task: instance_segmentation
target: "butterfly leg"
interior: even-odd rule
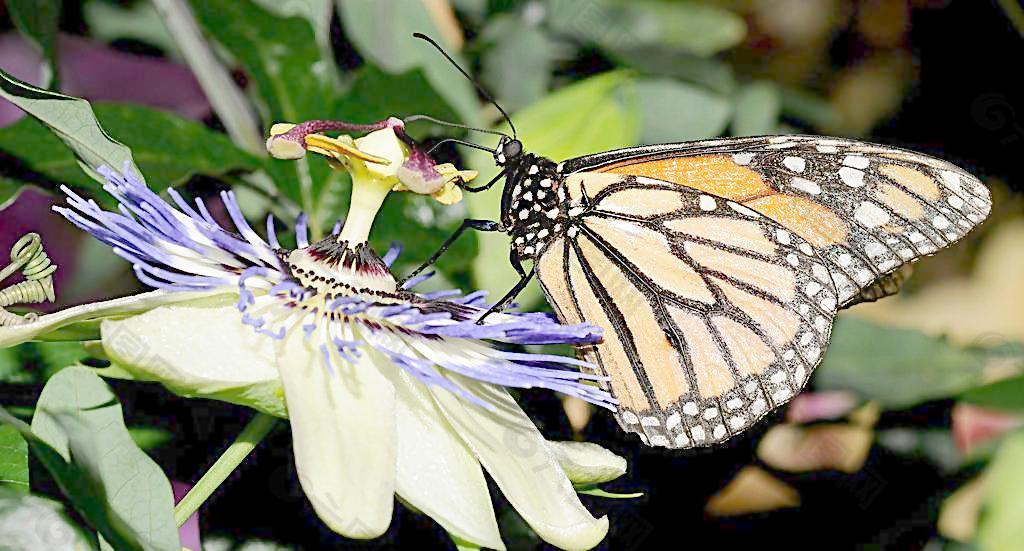
[[[495,312],[498,312],[506,308],[525,288],[535,275],[535,271],[533,268],[528,272],[521,271],[523,267],[519,266],[520,274],[521,278],[512,289],[511,289],[496,303],[489,309],[477,320],[477,324],[482,324],[486,317]]]
[[[469,219],[465,219],[459,228],[448,238],[443,243],[437,251],[426,261],[405,277],[398,282],[400,288],[408,280],[416,276],[428,267],[434,264],[463,233],[468,229],[491,232],[501,230],[499,223],[491,220]]]
[[[485,184],[477,186],[467,186],[464,182],[459,186],[463,190],[470,193],[476,193],[485,191],[489,189],[505,176],[507,169],[504,169]]]

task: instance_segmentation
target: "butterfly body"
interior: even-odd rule
[[[501,203],[502,218],[501,223],[502,229],[511,236],[515,256],[519,261],[531,259],[543,248],[552,236],[564,231],[567,213],[565,192],[561,187],[562,178],[555,163],[549,159],[531,154],[524,154],[511,159],[506,166],[507,176]]]

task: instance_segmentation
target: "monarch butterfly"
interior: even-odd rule
[[[911,151],[845,139],[793,135],[734,138],[626,148],[557,162],[525,152],[514,135],[504,135],[492,153],[501,171],[492,182],[467,191],[483,191],[504,177],[500,221],[468,220],[421,269],[430,264],[466,229],[507,232],[513,240],[509,258],[522,279],[495,307],[502,308],[536,275],[558,318],[565,323],[591,322],[605,329],[604,342],[579,348],[578,353],[609,378],[608,389],[620,401],[616,417],[622,429],[637,434],[646,445],[684,449],[724,442],[792,398],[805,385],[828,345],[835,311],[897,292],[909,264],[957,241],[987,217],[991,207],[990,191],[976,178],[953,164]],[[533,261],[527,272],[522,261]]]

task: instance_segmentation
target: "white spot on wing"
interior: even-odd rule
[[[842,167],[838,173],[843,183],[850,187],[860,187],[864,185],[864,172],[850,167]]]
[[[813,195],[819,195],[822,191],[820,186],[816,183],[807,179],[799,177],[794,177],[791,183],[792,187]]]
[[[717,204],[714,198],[710,196],[706,195],[701,195],[699,198],[699,206],[701,210],[708,211],[712,211],[717,208]]]
[[[846,155],[843,160],[843,165],[844,165],[858,169],[864,169],[868,167],[870,162],[868,158],[864,156],[860,155]]]
[[[869,201],[863,201],[857,208],[854,215],[855,219],[861,224],[869,228],[875,228],[886,224],[890,219],[889,213],[877,205]]]
[[[746,165],[750,163],[754,158],[754,154],[750,153],[742,153],[738,154],[733,154],[733,161],[737,164],[742,165]]]
[[[802,173],[806,167],[806,163],[804,159],[800,157],[792,156],[786,156],[783,161],[783,165],[787,168],[793,171],[798,173]]]

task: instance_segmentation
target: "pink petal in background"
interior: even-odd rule
[[[1024,418],[1020,415],[988,409],[966,403],[958,403],[953,408],[951,418],[951,428],[957,448],[966,455],[970,454],[980,446],[995,439],[1012,430],[1024,425]]]
[[[180,542],[183,548],[195,551],[201,551],[202,547],[200,535],[200,529],[198,515],[198,511],[191,516],[186,521],[179,529]],[[175,504],[184,498],[192,486],[186,483],[176,481],[172,481],[172,489],[174,496]]]
[[[793,399],[786,413],[787,421],[795,423],[806,423],[821,420],[838,419],[853,410],[859,403],[858,397],[854,393],[847,391],[822,391],[818,392],[804,392]]]
[[[201,88],[187,67],[167,59],[126,53],[115,50],[101,43],[70,35],[61,35],[59,41],[59,73],[61,81],[61,92],[93,101],[129,102],[172,111],[186,118],[200,119],[210,114],[210,107]],[[40,71],[41,57],[18,33],[8,32],[0,36],[0,68],[27,82],[39,85],[41,77]],[[4,100],[0,100],[0,126],[4,126],[19,118],[22,112]]]

